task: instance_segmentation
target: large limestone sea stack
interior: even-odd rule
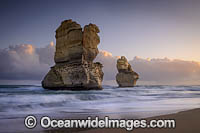
[[[117,68],[119,73],[116,76],[116,80],[120,88],[121,87],[132,87],[136,85],[136,81],[139,79],[139,75],[135,72],[133,70],[127,60],[124,56],[121,56],[121,58],[117,60]]]
[[[42,83],[43,88],[56,90],[60,89],[71,90],[85,90],[98,89],[102,89],[102,85],[101,85],[103,78],[104,73],[102,71],[102,64],[98,62],[94,63],[93,62],[99,52],[97,46],[100,42],[100,39],[97,33],[100,33],[99,28],[95,24],[91,24],[84,26],[84,30],[82,30],[81,26],[75,22],[70,19],[63,21],[56,31],[56,50],[54,60],[55,60],[55,64],[47,74],[43,80]]]

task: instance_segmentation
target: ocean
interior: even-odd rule
[[[126,114],[132,114],[135,118],[139,118],[153,116],[160,114],[165,114],[173,112],[195,108],[200,108],[200,86],[137,86],[130,88],[119,88],[115,86],[103,86],[104,90],[78,91],[68,91],[70,90],[63,91],[59,91],[45,90],[41,86],[33,85],[0,85],[0,119],[7,119],[14,118],[31,114],[38,115],[49,114],[54,115],[65,116],[69,116],[71,117],[79,115],[97,115],[116,117],[121,118],[126,116]]]

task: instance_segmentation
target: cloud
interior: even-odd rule
[[[136,71],[140,76],[140,78],[138,82],[140,84],[156,84],[177,85],[184,85],[199,84],[200,82],[200,64],[199,62],[191,61],[186,61],[177,59],[171,60],[167,58],[155,58],[151,59],[149,58],[145,59],[137,56],[128,62],[132,65],[132,66],[135,72]],[[115,80],[115,76],[117,72],[116,65],[116,61],[118,57],[114,57],[111,53],[104,51],[100,51],[100,54],[98,55],[96,60],[100,62],[104,65],[103,72],[104,70],[105,75],[104,79],[107,80]]]
[[[116,72],[117,74],[116,62],[118,57],[111,56],[113,55],[109,52],[102,50],[102,52],[101,50],[94,61],[99,62],[103,64],[104,80],[114,80],[115,78]]]
[[[36,52],[39,56],[39,59],[40,63],[51,65],[55,64],[54,63],[54,59],[55,47],[53,42],[50,43],[50,44],[43,48],[38,48],[37,47]]]
[[[54,58],[55,46],[52,41],[51,43],[42,48],[35,48],[34,45],[29,44],[25,44],[10,46],[6,49],[0,49],[0,80],[42,80],[46,73],[49,71],[50,67],[54,65]],[[200,64],[199,62],[179,60],[173,60],[166,58],[161,58],[163,59],[158,58],[150,59],[151,58],[146,59],[135,56],[132,60],[128,61],[132,66],[134,70],[140,75],[139,84],[200,84]],[[104,67],[103,66],[104,78],[104,82],[111,81],[115,81],[115,77],[117,73],[116,64],[117,60],[120,56],[114,56],[109,52],[102,50],[101,49],[98,55],[95,60],[102,63]]]
[[[171,60],[167,58],[159,59],[144,59],[137,57],[134,58],[134,59],[130,61],[130,63],[133,67],[135,71],[139,73],[141,82],[142,81],[149,81],[153,82],[157,84],[199,84],[200,78],[200,66],[199,62],[191,61],[186,61],[177,59]]]
[[[16,80],[25,79],[30,80],[28,79],[35,80],[41,80],[44,75],[49,69],[49,65],[53,63],[52,59],[53,59],[52,55],[55,48],[52,45],[52,43],[43,48],[35,48],[33,45],[29,44],[24,44],[12,46],[8,46],[10,47],[6,49],[0,49],[0,61],[1,59],[0,66],[0,79],[3,80]]]

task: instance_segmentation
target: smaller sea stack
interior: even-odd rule
[[[121,87],[132,87],[136,85],[136,81],[139,79],[139,75],[135,72],[133,70],[131,66],[128,62],[126,58],[124,57],[126,56],[121,56],[121,58],[117,60],[117,66],[118,72],[116,76],[116,80],[120,88]]]

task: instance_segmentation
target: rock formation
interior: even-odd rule
[[[136,85],[136,81],[139,79],[139,75],[135,72],[133,70],[127,60],[124,56],[121,56],[121,58],[117,60],[117,68],[119,73],[116,76],[116,80],[119,86],[122,87],[132,87]]]
[[[56,31],[56,50],[54,60],[56,64],[51,69],[47,74],[43,80],[42,83],[43,88],[49,89],[53,89],[58,90],[56,89],[83,90],[98,89],[102,89],[101,83],[102,83],[104,73],[102,71],[102,64],[98,62],[94,63],[93,62],[99,52],[97,47],[100,42],[100,39],[97,33],[100,32],[98,27],[94,24],[90,24],[85,26],[83,32],[80,25],[70,19],[63,21]]]

